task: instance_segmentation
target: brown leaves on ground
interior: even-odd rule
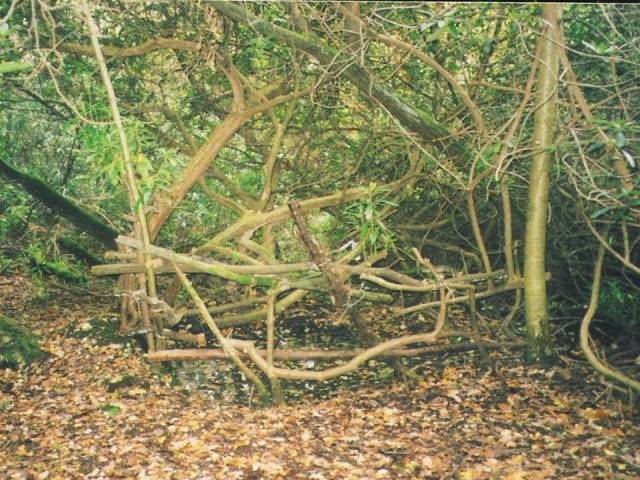
[[[153,376],[142,357],[117,345],[98,346],[93,340],[64,337],[66,324],[96,315],[108,308],[98,297],[80,297],[55,296],[55,301],[25,309],[13,308],[29,316],[29,325],[44,336],[44,346],[52,355],[26,371],[0,371],[0,478],[19,479],[286,479],[400,479],[411,478],[512,479],[600,478],[633,479],[640,477],[640,429],[617,412],[594,402],[587,383],[570,387],[562,374],[517,365],[502,368],[497,376],[481,374],[469,365],[451,365],[429,374],[422,386],[408,390],[400,384],[382,390],[364,389],[343,393],[328,401],[258,409],[215,402],[200,391],[187,394],[172,387],[167,376]],[[0,285],[0,297],[10,303],[16,301],[7,284]]]

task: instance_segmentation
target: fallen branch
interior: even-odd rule
[[[267,265],[236,265],[213,261],[195,256],[187,258],[213,266],[221,267],[231,272],[240,274],[253,275],[271,275],[291,273],[307,271],[313,269],[313,264],[310,262],[303,262],[291,264]],[[121,263],[117,264],[99,265],[91,269],[92,274],[98,276],[129,274],[139,273],[144,272],[145,268],[144,264],[136,263]],[[202,267],[198,265],[185,264],[181,262],[176,262],[184,272],[191,273],[210,273],[203,271]],[[175,273],[172,265],[165,263],[155,268],[155,273]]]
[[[347,360],[363,352],[362,348],[353,350],[274,350],[274,360],[281,361],[324,361]],[[146,359],[151,362],[184,361],[224,360],[228,358],[222,349],[176,349],[170,350],[157,351],[146,355]],[[379,358],[401,358],[431,355],[441,353],[463,352],[479,348],[479,343],[468,342],[453,344],[441,345],[410,349],[391,350],[380,355]],[[525,342],[481,342],[486,350],[496,350],[510,348],[519,349],[527,347]],[[266,358],[266,349],[256,349],[259,355]],[[247,359],[248,355],[243,352],[237,352],[242,359]]]
[[[177,332],[167,329],[163,329],[162,336],[169,339],[183,342],[196,344],[198,346],[206,346],[206,339],[204,333],[197,334],[193,334],[189,332],[181,330]]]

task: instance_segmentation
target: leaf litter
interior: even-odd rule
[[[424,384],[408,388],[402,383],[340,391],[328,400],[306,400],[278,408],[253,407],[213,398],[204,391],[188,390],[173,385],[171,375],[150,367],[139,350],[128,344],[98,342],[90,336],[75,338],[69,335],[70,324],[86,325],[89,318],[100,318],[113,307],[111,301],[97,296],[60,291],[44,302],[34,303],[28,296],[29,287],[27,279],[16,277],[0,282],[1,311],[27,324],[41,339],[48,357],[23,370],[0,370],[0,479],[74,479],[413,479],[633,479],[640,478],[640,429],[635,421],[601,397],[603,388],[592,373],[576,364],[571,372],[525,367],[516,359],[503,360],[497,375],[482,372],[462,354],[441,359],[425,373]]]

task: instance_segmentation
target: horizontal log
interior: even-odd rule
[[[300,272],[313,270],[314,266],[311,262],[303,262],[291,264],[271,265],[235,265],[212,261],[208,259],[200,258],[195,257],[197,261],[202,262],[208,265],[221,267],[231,272],[240,274],[269,275],[273,275]],[[91,269],[92,274],[98,276],[145,273],[145,268],[144,264],[138,263],[120,263],[118,264],[99,265]],[[194,273],[198,272],[205,273],[202,267],[176,262],[183,272]],[[154,268],[154,272],[159,274],[170,273],[175,273],[173,266],[163,261],[163,264]]]
[[[133,274],[142,273],[146,271],[144,264],[138,263],[123,263],[121,264],[110,264],[98,265],[91,268],[91,273],[96,276],[120,275],[125,274]],[[153,269],[155,274],[176,273],[172,266],[164,264]],[[200,272],[200,269],[184,265],[180,265],[180,268],[185,272],[191,273]]]
[[[360,275],[363,280],[366,280],[388,289],[396,291],[408,291],[425,293],[435,291],[443,285],[454,289],[464,284],[485,281],[489,279],[498,279],[502,278],[506,275],[503,270],[499,270],[489,273],[479,273],[453,277],[445,279],[441,281],[421,281],[418,286],[414,283],[393,283],[368,273],[361,273]]]
[[[220,277],[237,283],[243,285],[254,286],[258,286],[270,288],[276,285],[278,280],[272,277],[253,275],[235,272],[229,269],[227,264],[217,263],[211,263],[193,258],[187,255],[178,254],[168,249],[151,245],[147,248],[152,255],[177,264],[189,266],[198,269],[198,271]],[[123,245],[139,250],[143,249],[141,242],[132,238],[120,235],[116,240],[117,243]]]
[[[197,334],[193,334],[189,332],[181,330],[177,332],[167,329],[163,329],[162,335],[166,338],[173,340],[196,344],[196,345],[201,346],[206,346],[206,338],[203,333]]]
[[[229,359],[222,349],[176,349],[174,350],[162,350],[147,354],[146,359],[151,362],[182,361],[227,360]],[[361,348],[353,350],[274,350],[274,360],[285,361],[307,361],[311,360],[318,361],[347,360],[362,352]],[[481,344],[470,342],[440,345],[419,348],[393,350],[383,354],[378,358],[396,358],[422,356],[431,354],[457,352],[477,349]],[[523,342],[483,342],[482,346],[487,349],[522,348],[527,345]],[[238,355],[244,359],[249,358],[245,352],[237,351]],[[266,350],[261,349],[257,352],[266,359]]]
[[[105,258],[110,260],[113,259],[125,260],[134,261],[138,258],[138,254],[134,252],[107,251],[104,255]]]

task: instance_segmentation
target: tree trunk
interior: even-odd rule
[[[543,24],[540,36],[540,66],[538,70],[536,88],[536,111],[534,121],[533,144],[533,156],[530,171],[530,180],[525,238],[525,256],[524,263],[525,285],[525,306],[527,326],[528,357],[534,359],[551,356],[549,332],[549,320],[545,276],[546,230],[549,189],[550,149],[552,144],[556,121],[559,54],[556,44],[559,38],[559,24],[562,8],[561,4],[543,4]]]
[[[38,178],[20,171],[0,159],[0,173],[11,182],[20,186],[28,193],[47,207],[55,214],[60,216],[107,247],[112,249],[116,248],[115,240],[118,235],[117,231],[94,216],[71,200],[58,193]]]

